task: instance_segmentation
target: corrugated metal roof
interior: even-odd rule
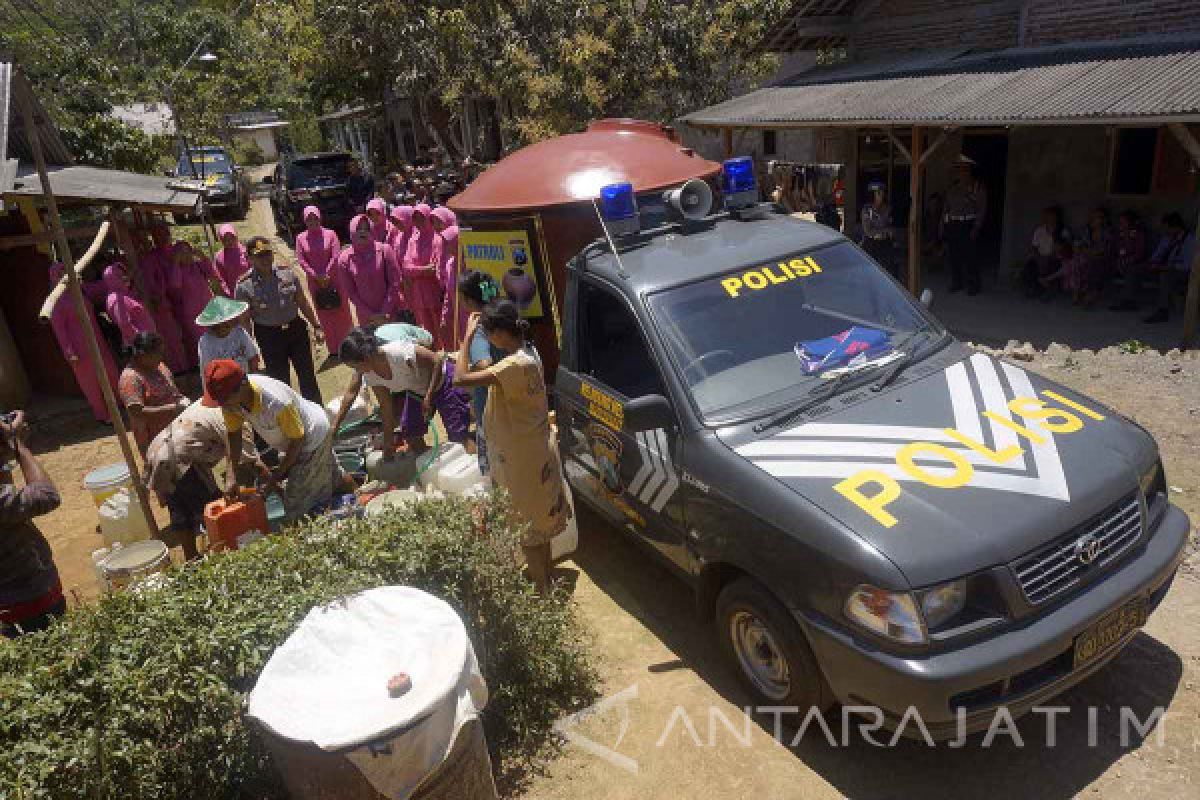
[[[925,62],[909,54],[893,61],[811,70],[776,84],[687,115],[683,120],[697,126],[800,126],[911,123],[972,125],[1106,122],[1158,118],[1200,121],[1200,39],[1160,39],[1013,49],[973,55],[960,51],[928,51]]]
[[[48,167],[48,174],[52,190],[58,202],[119,203],[157,210],[195,212],[202,189],[188,191],[177,188],[175,179],[100,168],[72,166],[68,167]],[[41,182],[37,174],[28,172],[28,167],[23,166],[24,173],[16,178],[14,186],[3,191],[3,199],[25,196],[41,197]]]

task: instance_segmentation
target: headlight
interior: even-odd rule
[[[913,595],[908,592],[892,592],[868,585],[861,585],[852,592],[845,606],[847,616],[868,630],[895,641],[910,644],[919,644],[928,641]]]
[[[921,610],[926,624],[929,629],[936,629],[942,624],[956,615],[964,608],[966,596],[966,580],[958,580],[925,590],[919,593]]]

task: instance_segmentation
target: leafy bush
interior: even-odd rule
[[[47,632],[0,645],[0,798],[105,797],[203,800],[207,798],[271,798],[284,796],[268,755],[242,717],[243,703],[274,648],[283,642],[309,609],[339,596],[383,585],[411,584],[447,600],[462,615],[489,686],[490,699],[482,719],[498,768],[519,773],[549,740],[555,718],[592,700],[595,680],[570,603],[538,598],[514,566],[517,537],[501,501],[489,501],[475,512],[462,500],[439,500],[333,528],[324,520],[173,572],[162,590],[124,592],[77,610]]]

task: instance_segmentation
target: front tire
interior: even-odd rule
[[[754,697],[758,706],[796,706],[802,719],[814,706],[822,713],[833,705],[832,695],[801,629],[780,602],[759,583],[748,577],[741,577],[723,588],[716,602],[716,631],[722,648],[741,681]]]

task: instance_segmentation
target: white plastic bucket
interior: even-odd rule
[[[98,512],[100,531],[105,545],[110,547],[117,542],[128,544],[150,538],[151,532],[140,503],[134,496],[132,490],[127,487],[121,487],[109,496],[100,507]]]
[[[91,493],[94,504],[99,508],[110,497],[123,487],[133,487],[128,467],[125,463],[117,463],[97,468],[86,475],[83,482],[84,487]]]
[[[99,562],[99,568],[109,587],[115,590],[123,588],[152,574],[165,572],[170,564],[169,550],[165,544],[157,539],[135,543],[119,548]]]
[[[460,495],[465,493],[473,487],[486,481],[479,468],[478,459],[475,455],[465,454],[439,469],[435,483],[438,488],[449,495]]]
[[[416,467],[418,474],[418,481],[422,487],[436,486],[438,473],[445,467],[457,459],[465,455],[465,450],[460,443],[444,443],[437,449],[431,449],[417,458]]]
[[[404,488],[386,492],[370,500],[365,507],[365,514],[369,517],[381,514],[390,509],[403,507],[425,498],[425,496],[411,489]]]

